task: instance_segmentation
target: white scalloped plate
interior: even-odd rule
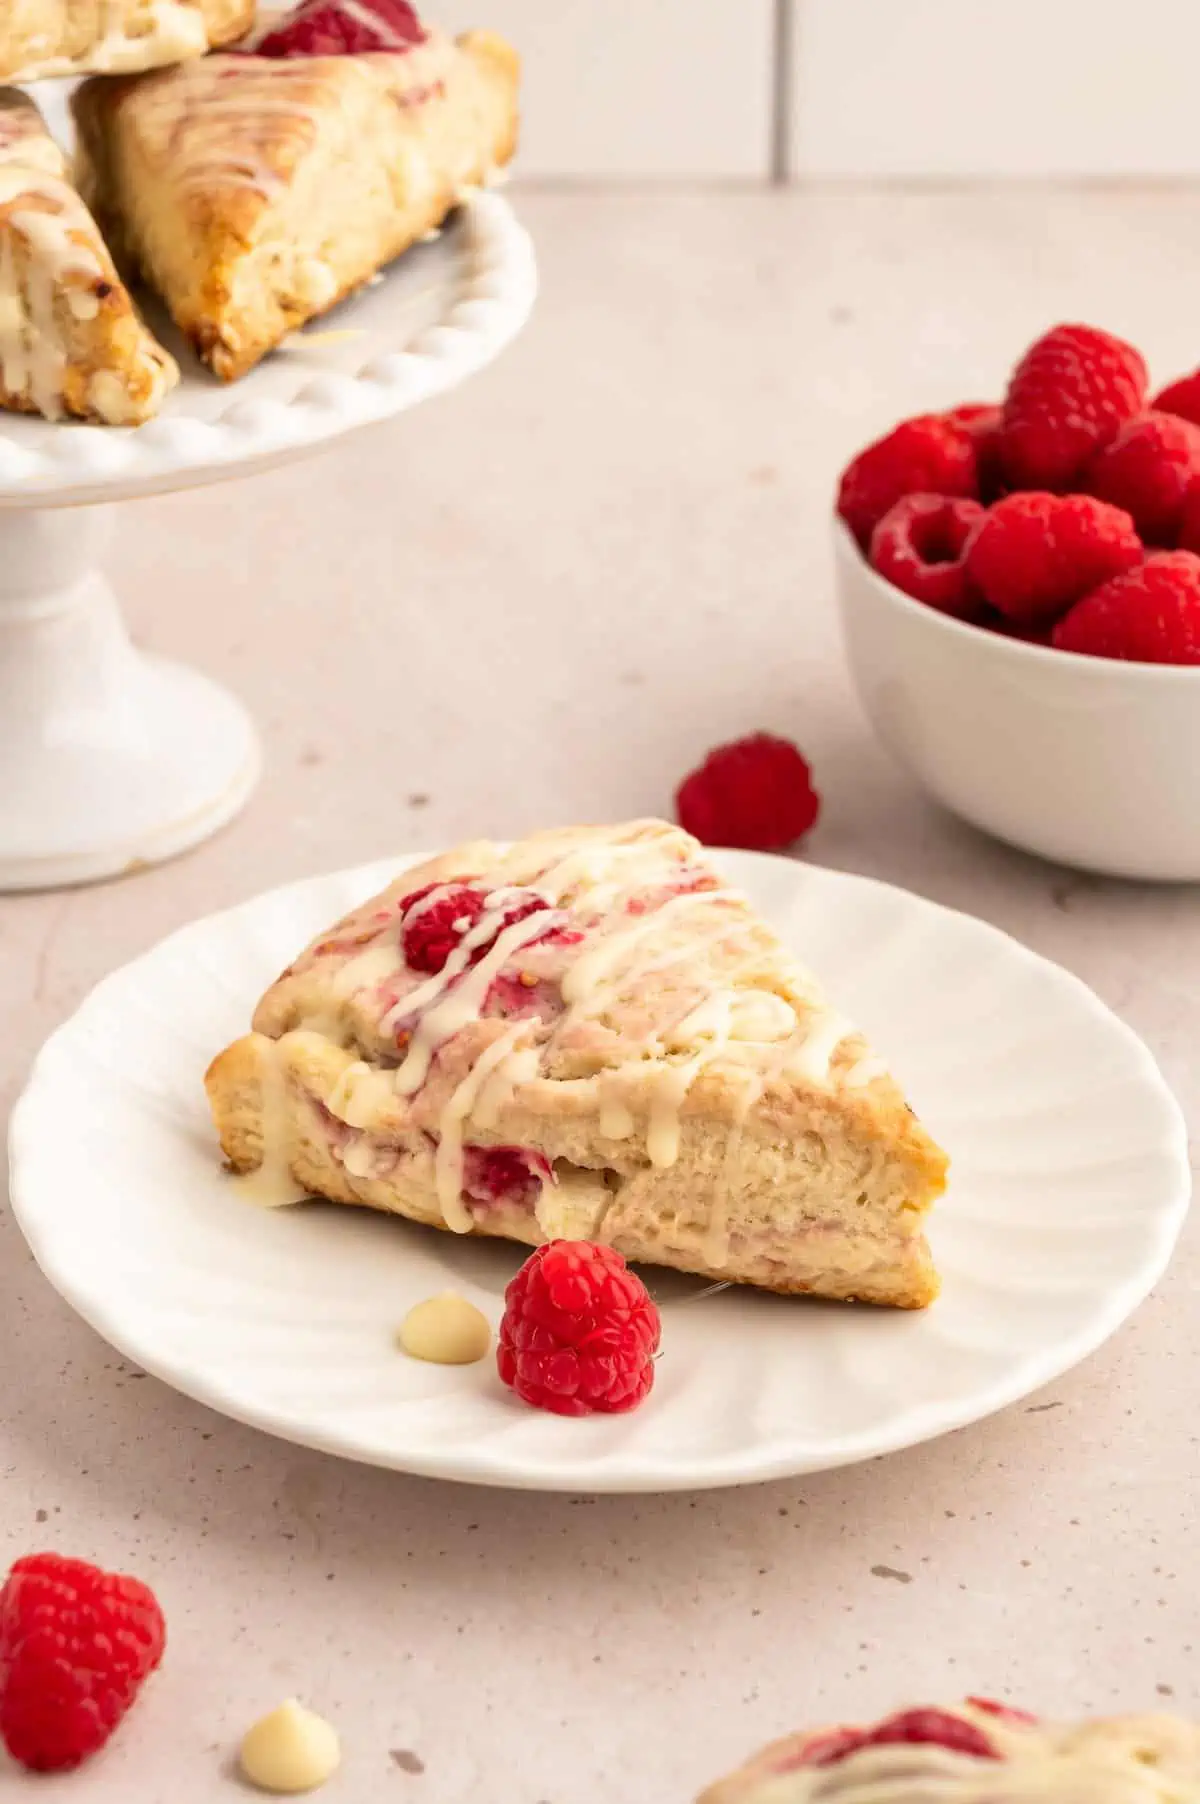
[[[454,386],[497,356],[526,322],[536,295],[536,267],[530,239],[505,201],[493,193],[476,193],[463,204],[437,241],[416,246],[391,265],[380,279],[304,330],[239,382],[224,386],[208,375],[153,300],[144,300],[148,323],[179,362],[183,378],[157,418],[139,429],[117,429],[5,415],[0,426],[0,506],[111,500],[209,482],[286,461],[357,428],[374,424]]]
[[[715,1486],[834,1467],[919,1442],[990,1414],[1067,1370],[1115,1331],[1163,1271],[1186,1212],[1190,1183],[1183,1119],[1144,1045],[1076,979],[988,926],[881,883],[778,859],[725,853],[719,861],[890,1057],[924,1119],[953,1155],[952,1188],[935,1213],[932,1237],[946,1284],[938,1304],[917,1316],[729,1291],[692,1300],[698,1284],[650,1273],[664,1312],[664,1347],[652,1396],[632,1415],[568,1421],[525,1408],[502,1389],[491,1362],[449,1370],[412,1362],[394,1348],[394,1330],[411,1303],[449,1285],[466,1292],[496,1323],[520,1250],[424,1230],[384,1217],[322,1205],[266,1213],[241,1200],[220,1169],[200,1082],[208,1057],[245,1028],[253,1001],[303,941],[397,872],[407,860],[304,881],[188,927],[105,981],[43,1049],[11,1127],[12,1193],[17,1216],[47,1277],[118,1350],[189,1395],[272,1434],[364,1461],[446,1478],[529,1488],[632,1492]]]

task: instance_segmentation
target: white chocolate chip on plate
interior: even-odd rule
[[[486,1355],[491,1341],[491,1330],[486,1318],[473,1304],[455,1292],[444,1292],[416,1304],[406,1316],[399,1331],[399,1344],[410,1356],[432,1363],[463,1365],[479,1361]]]
[[[294,1700],[289,1700],[254,1724],[244,1736],[240,1750],[240,1767],[245,1778],[260,1789],[279,1794],[293,1794],[310,1791],[327,1782],[341,1763],[339,1736],[329,1723]]]

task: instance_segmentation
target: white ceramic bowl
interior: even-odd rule
[[[1063,653],[965,625],[913,600],[872,571],[841,521],[834,521],[837,589],[847,655],[861,700],[880,739],[920,784],[947,809],[1001,839],[1056,862],[1122,878],[1200,881],[1200,668],[1143,665]]]

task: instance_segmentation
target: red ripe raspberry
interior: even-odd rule
[[[1148,374],[1143,359],[1134,348],[1107,333],[1085,325],[1058,325],[1031,346],[1013,372],[1004,405],[999,451],[1011,487],[1060,491],[1069,490],[1090,458],[1116,435],[1122,425],[1143,409]]]
[[[1195,483],[1185,499],[1181,515],[1177,548],[1200,553],[1200,483]]]
[[[131,1706],[145,1678],[160,1664],[165,1642],[165,1624],[154,1594],[136,1579],[110,1574],[82,1561],[42,1553],[17,1560],[0,1592],[0,1735],[14,1760],[35,1771],[72,1769],[102,1748]]]
[[[401,944],[406,964],[411,970],[429,974],[440,972],[459,943],[487,910],[487,891],[463,885],[446,886],[429,885],[405,898],[399,907],[403,920]],[[492,938],[472,949],[470,964],[478,962],[501,931],[535,913],[550,910],[550,904],[542,897],[530,895],[527,900],[507,906]],[[435,890],[445,890],[427,905],[419,907]],[[555,930],[548,921],[546,938]]]
[[[355,7],[343,9],[338,0],[308,0],[277,27],[265,35],[253,48],[253,54],[273,58],[305,57],[375,53],[402,53],[423,42],[427,35],[414,9],[403,0],[356,0]]]
[[[994,1717],[998,1720],[1018,1725],[1027,1726],[1035,1725],[1038,1720],[1036,1716],[1022,1709],[979,1696],[970,1696],[965,1700],[971,1707],[980,1712]]]
[[[913,492],[933,493],[951,497],[975,497],[977,493],[976,451],[971,433],[961,425],[937,415],[926,415],[907,420],[859,453],[843,471],[838,491],[837,511],[865,550],[875,527],[896,501]]]
[[[978,598],[970,584],[962,554],[971,531],[985,514],[978,502],[915,493],[897,502],[877,525],[871,539],[869,560],[877,572],[904,592],[938,610],[964,619],[978,612]]]
[[[761,732],[711,750],[701,765],[686,777],[675,795],[678,823],[704,845],[778,851],[794,843],[812,828],[818,817],[821,800],[812,785],[810,768],[796,747],[786,740]]]
[[[1053,645],[1060,650],[1138,662],[1184,665],[1200,664],[1200,556],[1188,551],[1153,553],[1139,566],[1101,586],[1078,602],[1053,631]]]
[[[1054,621],[1084,594],[1143,559],[1143,549],[1129,514],[1088,496],[1062,496],[1025,490],[1002,499],[989,510],[967,547],[965,563],[970,580],[990,605],[1016,624],[1034,627]]]
[[[1185,499],[1194,479],[1200,476],[1200,426],[1174,416],[1149,412],[1128,423],[1090,465],[1086,483],[1092,493],[1125,509],[1132,516],[1144,541],[1161,545],[1174,545],[1179,531]]]
[[[1000,451],[1000,435],[1002,424],[1002,407],[997,404],[970,403],[951,409],[942,416],[947,421],[968,431],[975,447],[977,468],[977,486],[980,499],[986,502],[998,498],[1005,488]]]
[[[660,1332],[659,1313],[641,1281],[612,1248],[587,1242],[552,1241],[536,1250],[507,1288],[497,1356],[500,1378],[526,1402],[554,1413],[575,1416],[596,1412],[621,1413],[638,1405],[651,1390]]]
[[[1167,386],[1151,401],[1150,406],[1154,412],[1171,414],[1200,425],[1200,369],[1191,374]]]
[[[535,1203],[544,1182],[551,1181],[551,1169],[544,1155],[534,1150],[505,1145],[501,1146],[466,1146],[463,1151],[463,1191],[471,1201],[487,1204],[503,1201],[516,1204]]]

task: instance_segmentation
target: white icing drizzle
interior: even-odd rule
[[[86,282],[100,279],[104,273],[93,243],[96,231],[82,202],[68,184],[43,168],[20,160],[24,147],[18,142],[0,146],[0,208],[9,208],[6,225],[0,228],[0,377],[6,390],[30,401],[47,419],[62,417],[68,352],[57,309],[64,305],[79,318],[87,317],[87,304],[95,311],[95,297],[68,286],[72,275]],[[19,262],[14,235],[24,239],[30,253]]]
[[[439,1123],[440,1136],[435,1157],[435,1174],[438,1202],[447,1226],[460,1233],[469,1232],[473,1225],[473,1216],[463,1194],[463,1152],[464,1124],[470,1115],[485,1081],[498,1070],[514,1050],[519,1039],[529,1032],[529,1022],[517,1022],[484,1050],[467,1075],[454,1090],[441,1111]]]
[[[290,1174],[290,1115],[283,1043],[264,1039],[261,1043],[260,1083],[261,1087],[260,1103],[262,1143],[260,1164],[255,1170],[240,1174],[234,1180],[241,1196],[261,1207],[273,1209],[290,1205],[304,1199],[309,1194]]]
[[[449,38],[432,32],[416,46],[396,42],[403,55],[386,52],[365,56],[280,58],[217,54],[169,71],[132,91],[127,103],[137,106],[142,132],[171,146],[174,180],[181,189],[248,188],[268,198],[286,188],[265,154],[265,146],[291,133],[312,142],[329,110],[330,99],[341,103],[351,132],[366,90],[381,85],[396,93],[436,90],[448,78],[461,54]],[[310,100],[316,74],[335,75],[337,84],[319,107]]]

